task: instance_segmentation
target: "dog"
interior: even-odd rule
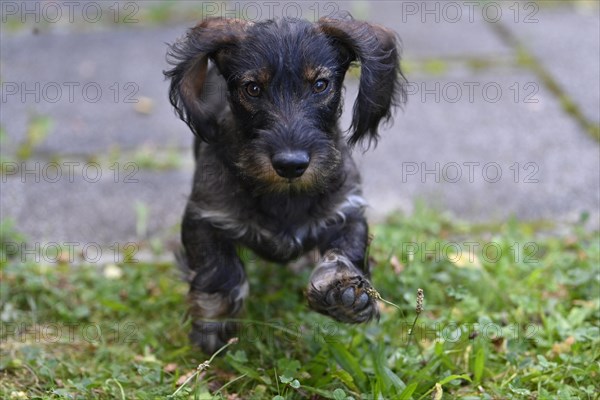
[[[239,315],[249,289],[244,267],[235,249],[244,246],[269,261],[288,262],[312,250],[318,250],[321,257],[311,275],[307,290],[308,305],[314,310],[344,323],[363,323],[379,317],[376,296],[370,282],[370,268],[367,255],[368,227],[364,214],[366,203],[362,195],[359,175],[350,152],[357,145],[370,144],[378,139],[378,128],[406,98],[406,81],[400,69],[400,52],[396,33],[384,27],[355,20],[348,16],[323,18],[316,22],[285,18],[253,23],[238,19],[209,18],[201,22],[168,49],[167,60],[173,67],[163,73],[170,81],[169,98],[176,112],[195,135],[194,151],[196,166],[192,191],[184,213],[181,229],[182,251],[178,260],[190,271],[189,312],[192,322],[191,340],[207,353],[213,353],[235,335],[238,325],[231,319]],[[342,111],[342,91],[345,74],[353,63],[360,63],[359,92],[354,104],[351,127],[345,136],[337,124]]]

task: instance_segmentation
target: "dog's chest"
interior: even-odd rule
[[[324,235],[342,226],[346,220],[357,214],[362,214],[366,202],[359,193],[350,193],[334,202],[326,204],[306,201],[295,201],[291,202],[270,199],[240,208],[234,207],[209,210],[205,208],[197,208],[200,218],[206,220],[214,227],[224,232],[229,237],[260,253],[267,258],[284,261],[292,259],[316,246]]]
[[[243,239],[250,247],[261,247],[275,254],[279,258],[286,258],[301,253],[304,248],[313,247],[324,230],[328,228],[324,216],[319,214],[316,206],[308,201],[288,201],[284,200],[274,201],[270,200],[257,205],[256,209],[247,215],[248,225]]]
[[[241,238],[248,246],[268,255],[273,259],[286,260],[294,258],[316,246],[324,236],[341,227],[350,216],[361,213],[366,204],[365,200],[358,194],[350,194],[332,204],[326,204],[308,201],[269,201],[256,207],[261,211],[254,213],[247,219],[252,222],[245,227],[245,235]]]

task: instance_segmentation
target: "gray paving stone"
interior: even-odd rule
[[[404,42],[405,54],[408,58],[419,57],[473,57],[506,56],[511,54],[511,50],[490,28],[484,16],[482,5],[469,5],[465,2],[376,0],[372,1],[338,1],[304,2],[293,1],[271,2],[241,1],[228,4],[218,2],[210,3],[214,8],[209,9],[206,15],[217,16],[231,15],[231,11],[235,10],[246,19],[255,20],[274,17],[299,17],[312,21],[338,13],[348,12],[356,19],[382,24],[398,32]]]
[[[540,10],[535,16],[536,22],[530,23],[517,23],[509,20],[503,21],[510,30],[526,48],[530,52],[541,62],[544,67],[581,109],[589,120],[600,123],[600,9],[596,3],[596,8],[584,9],[576,9],[561,7]]]
[[[24,139],[29,120],[36,114],[51,116],[54,125],[46,138],[37,149],[43,153],[65,152],[83,154],[104,151],[115,146],[127,149],[144,143],[157,146],[186,147],[191,139],[184,125],[172,117],[173,113],[166,97],[168,83],[163,80],[161,71],[167,67],[165,62],[166,42],[172,42],[184,32],[189,23],[171,28],[150,29],[145,27],[142,19],[138,24],[127,25],[123,28],[72,33],[58,29],[45,29],[36,35],[28,31],[16,33],[3,32],[0,48],[3,76],[2,123],[10,139],[3,151],[10,152]],[[470,23],[466,14],[456,23],[448,22],[448,13],[438,4],[438,14],[426,14],[426,5],[410,2],[381,1],[369,6],[366,2],[353,1],[338,3],[322,3],[317,6],[307,3],[288,2],[276,7],[258,2],[240,3],[228,8],[217,2],[210,15],[227,15],[234,9],[250,18],[257,16],[302,16],[312,20],[336,10],[349,10],[358,18],[369,19],[389,26],[397,30],[403,38],[407,57],[432,56],[475,56],[501,54],[509,51],[487,27],[480,16]],[[154,103],[148,116],[136,112],[134,102],[147,97]],[[259,15],[253,11],[255,4],[263,6]],[[32,62],[32,54],[35,54],[37,62]],[[299,12],[296,4],[302,5]]]
[[[495,70],[482,74],[463,71],[442,79],[416,78],[413,82],[421,89],[410,97],[405,112],[397,115],[393,127],[384,132],[377,148],[364,154],[354,151],[363,173],[365,193],[371,205],[369,212],[374,218],[381,218],[394,210],[411,211],[415,201],[420,198],[442,210],[446,210],[468,220],[500,220],[512,215],[525,219],[545,219],[574,220],[583,210],[595,214],[600,208],[599,188],[600,176],[599,145],[579,129],[578,125],[564,113],[558,103],[532,75],[523,72]],[[432,90],[439,83],[439,100],[432,94],[423,95],[422,85]],[[492,102],[496,96],[494,87],[501,89],[502,95],[497,102]],[[468,95],[468,85],[475,87],[472,103]],[[456,95],[455,87],[463,88],[462,97],[455,101]],[[347,96],[353,96],[357,88],[349,86]],[[518,163],[519,176],[515,178],[514,164]],[[469,165],[472,161],[473,175],[469,180]],[[518,86],[520,90],[518,101],[513,97]],[[348,127],[349,119],[346,111],[344,126]],[[422,176],[424,169],[435,171]],[[503,173],[496,182],[496,171]],[[482,90],[487,86],[487,101]],[[526,103],[526,98],[539,103]],[[536,87],[540,90],[530,97]],[[346,100],[347,109],[352,103]],[[457,179],[458,170],[463,176]]]
[[[118,176],[107,164],[98,169],[90,164],[77,160],[59,161],[59,168],[63,175],[57,180],[56,167],[48,167],[48,162],[27,161],[28,173],[20,172],[3,178],[0,205],[2,218],[11,217],[16,223],[16,228],[32,242],[55,242],[62,243],[71,242],[107,245],[116,242],[122,244],[143,239],[147,237],[177,238],[178,234],[172,227],[180,221],[191,186],[192,170],[150,171],[125,169],[125,163],[120,163]],[[147,235],[140,237],[136,231],[137,218],[135,209],[138,202],[147,208]],[[73,167],[71,176],[67,162],[80,163]]]
[[[3,152],[10,153],[24,139],[29,121],[34,114],[50,116],[54,124],[45,139],[36,149],[43,153],[89,154],[106,151],[116,146],[129,149],[145,144],[160,148],[189,146],[192,139],[187,127],[175,118],[167,97],[168,84],[161,75],[166,66],[165,56],[167,48],[164,42],[172,42],[185,32],[184,27],[153,29],[131,28],[112,31],[69,34],[51,32],[35,35],[27,32],[14,35],[3,35],[0,45],[3,93],[1,119],[9,140]],[[135,111],[133,101],[144,98],[148,98],[153,104],[151,112],[147,115]]]
[[[498,220],[513,215],[523,219],[547,218],[572,221],[583,211],[594,213],[599,204],[599,145],[578,129],[577,125],[563,113],[555,99],[541,87],[531,99],[539,103],[524,103],[524,93],[516,103],[512,87],[538,83],[533,76],[513,71],[505,71],[476,75],[466,71],[460,71],[437,81],[430,78],[414,82],[432,88],[439,82],[439,102],[432,93],[421,99],[421,93],[412,94],[405,112],[397,115],[393,127],[384,131],[378,147],[364,154],[356,151],[355,156],[363,174],[365,193],[371,206],[368,211],[373,221],[379,221],[394,210],[411,211],[415,200],[424,199],[428,204],[470,220]],[[34,240],[74,241],[106,244],[136,240],[134,204],[139,200],[149,207],[149,231],[152,235],[178,237],[170,228],[179,221],[190,188],[191,170],[164,172],[140,171],[135,176],[139,183],[124,183],[124,174],[116,184],[113,172],[104,167],[102,180],[96,183],[88,183],[80,173],[72,184],[65,178],[53,184],[41,175],[41,183],[35,183],[28,175],[23,185],[20,175],[13,176],[3,185],[2,215],[16,218],[19,228]],[[475,90],[471,101],[466,90],[468,81],[474,87],[500,88],[503,96],[493,103],[495,89],[488,89],[488,101],[480,90]],[[349,83],[346,107],[350,108],[357,85]],[[463,97],[453,102],[456,97],[450,90],[457,87],[463,88]],[[518,163],[519,174],[515,181],[515,163]],[[342,126],[350,124],[346,113]],[[463,176],[459,179],[456,175],[459,169]],[[422,176],[424,169],[433,171]],[[93,177],[93,169],[87,176]]]
[[[363,155],[355,152],[363,173],[365,192],[371,206],[369,213],[375,222],[394,210],[410,211],[417,198],[469,220],[503,219],[512,214],[524,219],[574,219],[583,211],[597,212],[599,208],[599,148],[561,108],[557,100],[528,72],[496,68],[483,72],[452,70],[442,78],[411,75],[411,93],[406,111],[397,115],[395,124],[384,132],[378,148]],[[52,116],[55,125],[39,150],[48,156],[105,152],[115,145],[134,151],[140,145],[189,148],[192,138],[186,126],[175,118],[166,99],[166,84],[163,80],[165,41],[171,42],[184,32],[184,26],[150,29],[139,27],[109,31],[70,33],[59,31],[34,35],[23,33],[0,39],[2,81],[42,85],[55,82],[64,87],[64,82],[99,83],[104,95],[97,103],[82,101],[82,92],[75,90],[76,101],[70,103],[66,90],[58,103],[12,97],[2,103],[1,122],[12,142],[1,151],[8,154],[24,136],[30,112]],[[44,180],[23,182],[16,176],[2,183],[1,216],[15,218],[18,228],[35,241],[72,241],[106,244],[136,240],[136,200],[149,207],[148,234],[178,236],[170,229],[179,222],[190,187],[192,169],[161,172],[139,170],[136,183],[114,182],[113,171],[104,169],[101,181],[91,184],[78,175],[73,183],[64,178],[54,183]],[[407,57],[492,57],[512,54],[494,33],[485,20],[431,23],[421,23],[419,19],[402,19],[396,2],[353,2],[352,14],[394,27],[403,37]],[[148,115],[137,114],[121,90],[118,102],[113,101],[115,81],[122,90],[129,81],[139,85],[138,95],[153,99],[154,111]],[[577,79],[599,69],[577,52],[547,62],[560,64],[568,58],[578,67]],[[346,108],[351,108],[357,84],[348,82]],[[439,164],[438,171],[421,176],[422,169],[434,170]],[[349,112],[345,112],[343,127],[349,124]],[[542,40],[536,31],[530,40]],[[497,169],[503,174],[495,183]],[[496,102],[498,87],[503,94]],[[514,178],[518,162],[519,177]],[[470,164],[474,175],[469,180]]]
[[[142,19],[140,23],[110,30],[103,29],[72,33],[52,26],[35,35],[29,31],[14,33],[3,31],[0,49],[3,77],[2,124],[9,138],[3,151],[10,154],[24,138],[32,115],[49,115],[53,121],[52,129],[37,149],[41,153],[65,153],[87,154],[105,151],[116,146],[127,149],[143,144],[159,147],[187,147],[192,140],[185,126],[174,118],[166,96],[168,83],[164,81],[161,71],[168,67],[165,62],[166,42],[172,42],[184,32],[189,23],[169,28],[146,28]],[[427,15],[425,3],[387,1],[367,2],[354,1],[335,3],[310,3],[284,2],[274,7],[271,3],[241,2],[227,8],[222,3],[214,3],[215,9],[207,8],[211,15],[229,15],[233,9],[250,18],[258,16],[300,16],[313,20],[337,10],[349,10],[358,18],[364,18],[387,25],[399,32],[404,40],[407,57],[482,56],[504,54],[510,51],[486,25],[480,14],[476,12],[472,23],[464,8],[458,22],[449,22],[450,15],[443,4],[437,3],[437,13]],[[152,111],[147,115],[136,113],[133,102],[145,97],[153,103]],[[258,4],[262,9],[257,13],[253,7]]]
[[[504,57],[512,55],[512,51],[490,27],[490,21],[496,20],[491,7],[480,4],[473,4],[469,2],[439,1],[374,1],[365,6],[366,12],[358,14],[360,18],[381,24],[395,30],[402,39],[406,59],[417,58],[429,58],[464,57],[473,58]],[[350,8],[359,9],[358,2],[350,2]]]

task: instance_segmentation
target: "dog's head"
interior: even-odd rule
[[[345,73],[354,61],[361,65],[359,92],[354,104],[352,123],[347,141],[351,146],[361,142],[377,140],[379,123],[390,118],[393,107],[405,100],[404,79],[400,71],[396,35],[383,27],[353,20],[322,19],[316,23],[286,19],[253,23],[240,20],[215,18],[206,20],[190,30],[185,38],[172,46],[169,55],[173,68],[164,74],[171,79],[170,100],[179,115],[199,138],[220,148],[242,174],[266,191],[322,191],[342,164],[337,121],[341,112],[341,94]],[[233,120],[219,121],[218,114],[203,95],[209,58],[213,62],[227,83],[227,96]],[[229,129],[218,129],[226,123]]]

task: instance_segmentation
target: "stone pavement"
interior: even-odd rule
[[[380,1],[280,3],[272,2],[120,2],[119,19],[132,13],[137,22],[113,24],[114,10],[99,2],[78,2],[70,21],[66,3],[50,2],[62,12],[60,19],[47,2],[29,3],[33,10],[28,15],[22,2],[3,2],[0,36],[2,157],[3,170],[0,209],[2,219],[11,218],[30,241],[108,245],[151,238],[177,238],[177,225],[190,189],[193,166],[190,147],[193,135],[174,115],[167,100],[167,84],[162,77],[167,42],[173,42],[201,15],[226,15],[233,10],[245,17],[297,15],[310,19],[328,14],[336,8],[349,10],[356,18],[377,22],[397,30],[403,41],[405,70],[409,80],[409,103],[383,132],[377,148],[366,153],[356,151],[373,220],[380,220],[396,210],[410,212],[417,199],[471,221],[499,221],[513,215],[521,219],[575,221],[583,211],[591,214],[593,227],[597,228],[600,199],[600,148],[591,131],[600,124],[600,12],[597,2],[442,2]],[[357,90],[356,81],[348,78],[345,107],[350,110]],[[102,5],[104,14],[94,22],[94,10]],[[341,121],[344,128],[350,123],[347,111]]]

